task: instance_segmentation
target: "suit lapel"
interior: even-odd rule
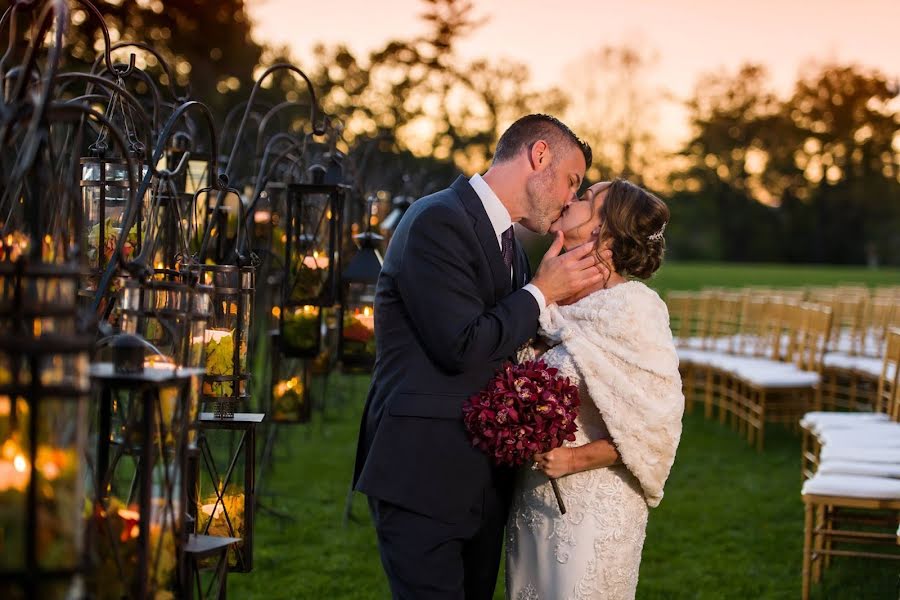
[[[459,176],[451,187],[459,196],[466,210],[472,218],[476,234],[486,258],[490,266],[493,282],[495,297],[498,300],[508,294],[511,290],[511,285],[509,273],[503,261],[496,235],[480,198],[465,177]]]

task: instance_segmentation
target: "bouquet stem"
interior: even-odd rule
[[[561,514],[564,515],[566,514],[566,508],[558,486],[557,482],[555,478],[549,478],[550,483],[552,487]]]

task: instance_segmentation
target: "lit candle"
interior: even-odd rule
[[[223,503],[219,502],[219,503],[212,502],[214,503],[204,504],[201,507],[202,512],[213,519],[217,519],[224,513],[225,509]]]
[[[305,256],[303,260],[304,267],[315,270],[318,269],[328,269],[329,261],[328,257],[319,255],[318,251],[314,251],[312,256]]]
[[[374,316],[372,308],[366,305],[362,310],[358,309],[355,310],[354,317],[359,323],[371,331],[374,331]]]

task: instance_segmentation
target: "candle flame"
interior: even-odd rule
[[[132,521],[137,521],[140,519],[140,515],[138,511],[123,508],[118,510],[118,514],[122,519]]]
[[[26,460],[23,455],[19,454],[15,456],[13,461],[13,465],[16,471],[20,473],[24,473],[26,471],[28,464]]]

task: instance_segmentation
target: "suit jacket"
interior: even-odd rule
[[[485,492],[495,491],[509,481],[482,452],[472,447],[463,426],[461,407],[464,400],[484,388],[499,366],[536,333],[539,306],[529,291],[519,289],[530,276],[527,259],[517,243],[514,268],[518,281],[511,282],[495,233],[478,195],[465,178],[459,177],[452,186],[415,202],[406,212],[387,249],[375,299],[376,362],[361,425],[354,476],[354,489],[407,509],[448,522],[460,522],[480,512]]]

